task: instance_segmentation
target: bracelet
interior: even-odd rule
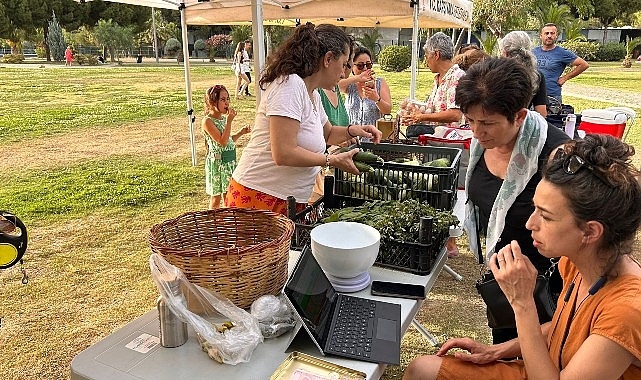
[[[325,170],[327,173],[330,169],[330,156],[327,152],[325,155]]]
[[[375,101],[376,104],[380,103],[381,99],[381,98],[380,94],[379,97],[377,101]]]
[[[347,134],[351,137],[353,138],[357,136],[351,134],[350,131],[350,127],[353,125],[349,124],[347,127]]]

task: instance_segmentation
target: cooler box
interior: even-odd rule
[[[588,133],[607,134],[612,135],[618,138],[622,138],[628,120],[628,116],[626,113],[614,110],[600,109],[586,109],[581,112],[581,121],[578,129]]]

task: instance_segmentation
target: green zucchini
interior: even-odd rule
[[[355,162],[357,161],[369,164],[374,163],[379,163],[383,164],[385,162],[382,158],[377,155],[370,152],[363,151],[359,151],[352,157]]]

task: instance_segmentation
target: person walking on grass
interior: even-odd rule
[[[545,77],[547,92],[548,97],[552,97],[562,105],[562,86],[568,80],[577,76],[590,67],[584,59],[578,57],[575,53],[556,45],[558,34],[557,26],[552,23],[548,23],[543,26],[540,33],[541,45],[531,50],[538,60],[538,69],[542,72]],[[564,75],[563,74],[568,64],[574,67]]]
[[[245,39],[244,44],[245,42],[244,50],[242,51],[243,55],[241,66],[241,70],[244,72],[248,79],[248,84],[245,88],[244,95],[247,96],[251,96],[251,93],[249,91],[249,85],[252,81],[251,76],[251,60],[249,54],[251,47],[251,41]]]
[[[250,82],[250,81],[245,72],[245,67],[243,67],[243,63],[245,51],[245,42],[239,42],[235,50],[234,57],[235,76],[237,77],[235,95],[235,99],[243,99],[245,95],[244,93]]]
[[[206,193],[211,196],[210,209],[220,208],[221,197],[225,196],[232,173],[236,166],[236,149],[235,142],[241,136],[251,131],[248,124],[235,134],[231,134],[232,121],[238,113],[229,106],[229,93],[223,85],[215,85],[207,90],[205,97],[205,106],[206,114],[202,121],[202,130],[206,142],[207,154],[205,167],[206,179]]]
[[[69,45],[65,51],[65,66],[72,66],[73,57],[73,53],[71,45]]]

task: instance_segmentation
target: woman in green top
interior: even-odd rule
[[[215,85],[207,90],[205,97],[205,108],[206,114],[202,121],[202,129],[208,151],[205,164],[206,178],[206,193],[211,196],[210,209],[220,208],[221,195],[226,193],[232,173],[236,166],[236,150],[235,141],[242,135],[250,132],[249,124],[235,134],[231,135],[231,125],[234,118],[237,114],[235,110],[229,107],[229,93],[223,85]]]

